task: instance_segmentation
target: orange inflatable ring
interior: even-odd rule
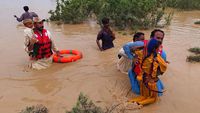
[[[59,56],[56,54],[53,55],[53,61],[59,63],[63,63],[72,62],[82,58],[82,53],[77,50],[61,50],[58,52],[62,55],[63,54],[75,54],[72,56],[67,57]]]

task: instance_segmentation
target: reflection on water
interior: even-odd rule
[[[113,88],[121,91],[130,88],[129,81],[127,77],[116,70],[116,66],[117,58],[116,54],[123,44],[132,40],[130,36],[121,36],[120,34],[116,34],[117,38],[115,41],[115,48],[102,52],[99,51],[96,44],[96,36],[100,28],[95,21],[89,21],[88,23],[80,25],[57,25],[54,23],[46,23],[45,27],[50,30],[59,49],[75,49],[80,50],[83,54],[83,59],[76,62],[64,64],[58,64],[54,63],[49,69],[38,71],[33,70],[23,71],[28,59],[23,49],[23,26],[16,21],[13,16],[14,14],[19,15],[23,12],[22,6],[26,5],[30,6],[30,10],[38,13],[41,17],[46,18],[49,16],[47,12],[51,9],[55,8],[55,0],[26,0],[22,1],[16,0],[2,0],[0,10],[1,17],[0,20],[0,47],[1,57],[0,74],[0,91],[2,92],[0,95],[0,112],[13,113],[23,108],[28,105],[43,104],[49,108],[51,113],[64,113],[67,108],[71,108],[74,104],[79,93],[82,92],[88,95],[95,101],[102,101],[104,105],[109,105],[113,100],[111,95],[108,90],[112,89],[116,83],[120,83],[120,86]],[[200,26],[192,24],[200,18],[200,11],[192,11],[188,12],[175,12],[174,18],[171,25],[163,29],[166,33],[164,41],[164,49],[167,51],[168,59],[171,62],[165,75],[161,76],[167,90],[158,103],[150,105],[136,112],[153,113],[175,113],[179,112],[186,113],[190,112],[197,113],[200,99],[199,95],[200,83],[198,83],[200,70],[200,64],[193,64],[185,62],[186,57],[190,54],[187,50],[189,47],[199,46],[200,42]],[[149,37],[151,30],[145,32],[144,30],[146,38]]]

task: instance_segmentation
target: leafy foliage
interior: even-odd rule
[[[37,105],[35,106],[27,107],[23,110],[19,113],[48,113],[48,110],[45,106],[41,105]]]
[[[191,48],[187,50],[191,52],[196,54],[195,55],[191,55],[187,57],[186,61],[191,62],[200,62],[200,48],[198,47],[193,47],[195,48]]]
[[[200,62],[200,55],[192,55],[188,56],[186,60],[189,62]]]
[[[76,24],[77,23],[81,23],[88,18],[88,17],[92,11],[96,12],[95,8],[93,7],[95,2],[97,2],[100,0],[57,0],[57,4],[56,9],[55,11],[50,10],[49,12],[51,15],[50,20],[57,21],[63,21],[65,23],[72,23]]]
[[[48,12],[51,14],[50,20],[57,21],[62,21],[66,23],[81,23],[86,20],[93,14],[95,14],[99,23],[103,17],[107,17],[111,19],[111,24],[116,27],[120,29],[131,28],[133,29],[138,28],[148,28],[153,27],[160,21],[164,14],[164,12],[166,5],[166,0],[57,0],[57,6],[55,11],[50,10],[52,11]]]
[[[192,52],[196,54],[200,54],[200,48],[198,47],[193,47],[195,48],[190,48],[189,51]]]
[[[200,0],[167,0],[167,5],[170,7],[177,8],[185,10],[200,9]]]
[[[101,108],[96,106],[93,102],[88,99],[88,97],[84,96],[81,92],[79,96],[75,107],[73,107],[71,111],[67,111],[66,113],[104,113],[102,109]]]
[[[195,24],[200,24],[200,21],[196,21],[196,22],[193,23]]]

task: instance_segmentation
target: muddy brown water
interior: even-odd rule
[[[116,54],[123,44],[131,40],[131,35],[123,36],[118,33],[115,42],[115,48],[102,52],[99,51],[95,42],[97,34],[100,28],[93,21],[80,25],[61,25],[59,26],[53,23],[45,23],[45,27],[50,30],[59,49],[75,49],[81,51],[83,54],[83,59],[72,63],[60,64],[54,63],[49,69],[37,71],[26,69],[28,58],[23,49],[23,31],[24,27],[15,20],[13,16],[15,14],[19,16],[23,11],[22,7],[26,5],[30,6],[30,10],[38,13],[43,18],[49,18],[48,11],[55,8],[55,0],[23,0],[1,0],[0,15],[1,15],[0,22],[0,57],[1,61],[0,66],[0,113],[16,113],[27,106],[39,104],[43,104],[48,107],[51,113],[63,113],[74,105],[79,94],[81,92],[88,95],[94,102],[101,106],[108,106],[113,102],[112,93],[120,94],[122,93],[126,94],[126,90],[130,88],[129,81],[127,75],[121,74],[116,68],[117,58]],[[167,90],[157,103],[147,106],[140,110],[126,111],[132,113],[136,112],[141,113],[200,113],[199,107],[200,105],[200,81],[200,64],[187,63],[185,59],[190,54],[187,50],[189,47],[200,46],[200,26],[192,24],[197,20],[200,19],[200,11],[190,11],[188,12],[176,12],[170,26],[163,29],[166,33],[164,41],[164,48],[167,52],[168,60],[171,62],[166,73],[161,78],[163,81]],[[149,35],[151,30],[145,32],[147,38]]]

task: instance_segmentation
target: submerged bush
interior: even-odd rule
[[[195,55],[191,55],[187,57],[186,61],[191,62],[200,62],[200,48],[198,47],[193,47],[195,48],[191,48],[187,50],[191,52],[196,54]]]
[[[185,10],[200,9],[200,0],[167,0],[167,5],[170,7],[177,8]]]
[[[71,111],[67,111],[66,113],[105,113],[101,108],[96,106],[92,101],[87,98],[89,97],[87,97],[81,93],[79,96],[75,107],[73,107]]]
[[[97,15],[98,19],[100,19],[104,17],[108,17],[112,19],[113,24],[119,28],[124,29],[128,27],[129,28],[136,28],[134,27],[141,28],[147,28],[154,27],[161,19],[164,13],[165,5],[165,4],[157,0],[108,0],[105,5],[104,5],[100,11],[99,15]]]
[[[200,62],[200,55],[191,55],[187,57],[187,61],[190,62]]]
[[[193,23],[195,24],[200,24],[200,21],[196,21],[196,22]]]
[[[54,11],[50,10],[49,12],[51,15],[50,20],[57,21],[63,21],[65,23],[72,23],[76,24],[77,23],[81,23],[86,20],[91,13],[91,12],[96,11],[95,8],[97,8],[97,7],[99,0],[58,0],[56,1],[57,3],[56,10]]]
[[[195,48],[190,48],[189,51],[192,52],[196,54],[200,54],[200,48],[198,47],[193,47]]]
[[[27,107],[23,110],[19,113],[48,113],[48,110],[45,106],[41,105],[37,105],[35,106]]]
[[[103,17],[107,17],[111,19],[111,24],[116,27],[120,29],[131,28],[133,29],[138,28],[148,28],[156,26],[156,24],[160,21],[164,14],[164,12],[166,5],[166,0],[57,0],[57,6],[55,10],[56,11],[48,11],[51,15],[50,20],[57,21],[62,21],[66,23],[80,23],[88,19],[92,14],[96,15],[98,21],[100,22],[100,21]]]

